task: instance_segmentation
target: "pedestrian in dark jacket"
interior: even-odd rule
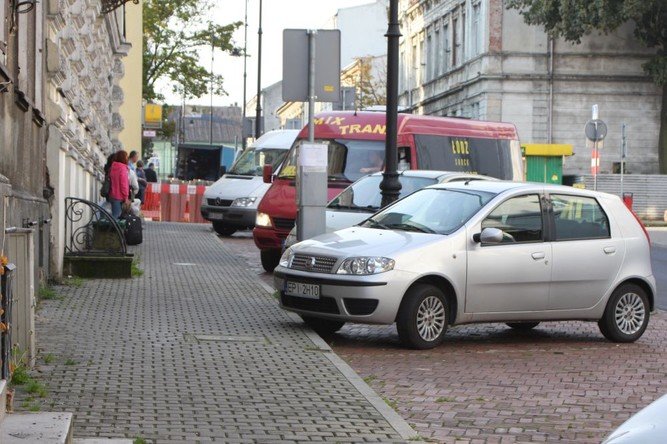
[[[154,169],[154,164],[149,162],[148,169],[144,170],[147,182],[151,183],[155,183],[158,182],[157,174],[155,170]]]
[[[144,202],[145,192],[147,186],[147,182],[145,172],[143,168],[143,161],[138,160],[136,164],[136,173],[138,181],[139,187],[139,191],[137,195],[143,205]]]

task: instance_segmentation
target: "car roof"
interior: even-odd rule
[[[480,191],[484,191],[497,194],[512,190],[521,190],[539,192],[546,192],[556,194],[570,194],[593,197],[599,197],[608,195],[606,193],[560,185],[555,185],[533,182],[492,181],[477,180],[469,182],[452,182],[432,185],[427,188],[444,188],[453,189],[457,188]]]
[[[252,144],[251,147],[257,149],[269,149],[273,148],[280,149],[289,149],[298,135],[299,130],[273,130],[265,133]]]
[[[473,179],[486,180],[498,180],[489,176],[479,175],[470,173],[453,171],[431,170],[404,170],[399,172],[399,176],[412,177],[427,178],[441,180],[451,177],[469,177]],[[384,172],[377,172],[372,174],[372,176],[381,176]]]

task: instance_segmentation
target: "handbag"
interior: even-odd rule
[[[109,196],[111,185],[111,180],[108,174],[106,174],[100,191],[100,195],[105,198]]]

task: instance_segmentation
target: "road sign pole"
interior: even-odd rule
[[[620,173],[621,176],[620,181],[620,186],[621,198],[624,193],[624,167],[627,147],[626,143],[626,125],[625,122],[622,126],[622,133],[621,150]]]

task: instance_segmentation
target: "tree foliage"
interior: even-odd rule
[[[343,75],[340,82],[345,86],[355,88],[355,108],[362,109],[378,105],[386,105],[386,73],[385,65],[381,62],[386,59],[380,59],[368,56],[357,58],[353,68]]]
[[[199,50],[212,45],[217,49],[237,55],[241,55],[232,42],[232,34],[242,23],[236,22],[225,25],[219,25],[212,22],[210,13],[214,0],[145,0],[143,4],[143,28],[144,34],[143,49],[143,96],[146,101],[164,100],[157,90],[157,82],[161,80],[170,82],[173,91],[188,98],[197,98],[207,93],[212,83],[215,94],[224,94],[223,77],[200,64]]]

